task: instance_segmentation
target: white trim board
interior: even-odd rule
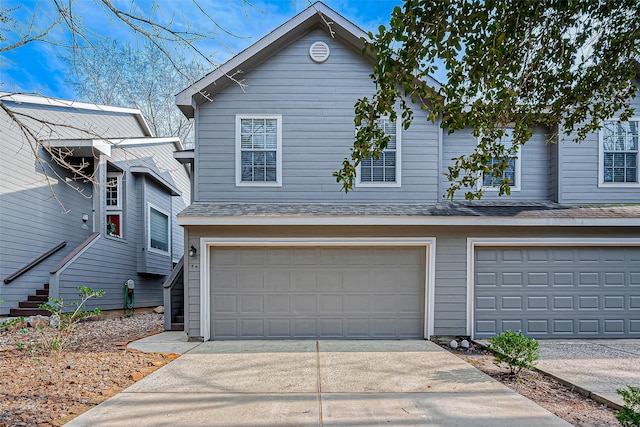
[[[474,291],[475,287],[474,278],[474,272],[475,248],[484,246],[513,247],[595,247],[608,247],[621,246],[640,247],[640,238],[533,238],[479,238],[469,237],[467,240],[467,287],[466,334],[473,339],[475,332],[473,326],[474,321],[473,317],[474,309]]]
[[[424,247],[426,252],[425,269],[425,289],[423,338],[429,339],[434,329],[434,305],[436,237],[406,238],[216,238],[202,237],[199,244],[200,268],[200,334],[205,342],[211,338],[210,322],[211,318],[210,301],[211,294],[210,271],[210,249],[216,247],[232,246],[255,247],[302,246],[306,247],[351,246],[367,247],[376,246],[383,246]]]

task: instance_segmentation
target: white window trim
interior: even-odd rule
[[[147,245],[146,245],[149,252],[155,253],[163,255],[167,255],[171,253],[172,244],[171,239],[171,217],[168,212],[151,203],[147,203],[146,217]],[[164,251],[151,246],[151,208],[159,212],[167,217],[167,224],[168,250]]]
[[[107,172],[107,183],[109,179],[114,177],[117,178],[117,205],[113,206],[106,205],[106,199],[105,203],[107,210],[116,210],[114,211],[122,210],[122,198],[123,176],[123,172]],[[105,194],[106,196],[106,191]]]
[[[401,118],[397,117],[395,124],[396,124],[396,182],[361,182],[361,165],[357,165],[357,178],[355,181],[355,187],[372,188],[385,188],[401,187],[402,167],[402,140],[401,136],[402,132],[401,122]],[[385,117],[381,117],[381,119],[390,119],[386,115]]]
[[[522,146],[520,146],[516,154],[515,163],[515,179],[516,181],[515,185],[511,186],[510,187],[511,192],[517,192],[521,191],[521,164]],[[496,192],[496,193],[500,190],[500,186],[484,186],[484,177],[482,171],[479,174],[479,179],[477,185],[477,189],[486,192]],[[481,137],[477,137],[477,144],[479,145]]]
[[[104,202],[105,210],[104,217],[105,223],[105,230],[104,228],[103,233],[106,237],[123,240],[125,235],[124,224],[123,195],[124,187],[124,172],[107,172],[107,180],[111,177],[117,177],[117,206],[110,206],[106,204],[106,195],[107,191],[106,182],[105,183],[105,198]],[[116,235],[108,234],[106,230],[107,218],[110,215],[115,215],[119,216],[120,234]]]
[[[604,128],[599,130],[598,147],[598,187],[609,188],[640,188],[640,146],[638,147],[637,164],[639,168],[638,175],[639,182],[604,182],[604,153],[603,140]],[[640,116],[633,116],[628,119],[628,121],[636,121],[640,122]],[[619,118],[613,118],[605,121],[619,121]]]
[[[266,114],[236,114],[235,136],[236,144],[235,152],[236,172],[236,186],[272,187],[282,187],[282,165],[283,161],[282,156],[282,115]],[[277,137],[276,160],[276,182],[256,182],[242,181],[241,152],[242,154],[241,143],[241,119],[277,119]]]

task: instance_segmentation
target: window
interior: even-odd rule
[[[639,183],[638,171],[639,155],[639,129],[640,119],[636,118],[626,122],[618,121],[605,121],[601,133],[601,177],[600,182],[606,184],[620,184]]]
[[[281,115],[245,116],[236,116],[236,185],[245,185],[280,186],[282,169],[281,150]]]
[[[170,241],[169,224],[169,215],[151,205],[149,205],[149,222],[148,220],[149,228],[148,232],[149,238],[149,245],[150,250],[155,250],[163,252],[169,252]]]
[[[123,176],[122,173],[110,172],[107,173],[105,194],[106,202],[106,234],[112,236],[121,238],[123,236],[122,223],[122,197],[123,189],[122,180]]]
[[[377,160],[372,156],[368,156],[361,161],[358,172],[359,178],[359,186],[399,186],[401,173],[400,170],[400,140],[399,123],[387,118],[378,119],[378,126],[382,129],[384,133],[390,137],[387,147],[381,152]]]
[[[492,173],[483,174],[481,182],[479,185],[482,189],[489,190],[498,190],[500,186],[500,181],[503,177],[509,180],[509,184],[508,184],[512,191],[520,191],[520,149],[517,153],[509,158],[507,168],[501,177],[495,177]],[[508,131],[501,141],[505,147],[505,151],[512,147],[511,135]],[[487,166],[491,166],[494,164],[498,163],[498,159],[492,158],[487,164]]]

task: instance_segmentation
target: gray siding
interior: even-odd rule
[[[438,127],[425,120],[423,113],[416,109],[416,118],[410,130],[402,132],[402,188],[357,188],[346,196],[331,173],[339,168],[344,157],[348,156],[354,138],[353,105],[359,97],[372,95],[374,87],[369,77],[371,65],[365,62],[360,53],[347,48],[335,39],[330,39],[323,31],[317,30],[301,38],[256,68],[245,73],[242,77],[248,86],[244,91],[236,85],[229,86],[214,96],[214,102],[201,104],[197,111],[196,179],[195,201],[276,201],[280,202],[325,201],[365,202],[373,200],[398,201],[437,201],[438,151]],[[235,182],[235,114],[282,114],[282,187],[236,187]],[[325,63],[316,64],[309,58],[308,50],[311,43],[320,40],[330,45],[331,55]]]
[[[549,145],[549,158],[548,181],[548,188],[549,200],[554,202],[558,202],[558,185],[559,181],[558,176],[558,167],[559,163],[558,152],[558,146],[557,135],[555,135]]]
[[[429,272],[435,275],[434,304],[434,336],[448,336],[465,335],[467,322],[467,237],[487,237],[556,238],[560,237],[573,238],[616,238],[640,236],[640,227],[621,229],[614,228],[552,227],[530,228],[512,227],[354,227],[186,227],[188,234],[188,244],[199,248],[200,237],[384,237],[436,237],[436,261],[435,272]],[[185,259],[186,300],[185,305],[185,331],[192,337],[200,337],[200,258],[202,254]]]
[[[505,199],[514,200],[549,200],[551,196],[549,186],[552,151],[547,140],[549,136],[545,128],[540,127],[535,129],[533,137],[522,147],[520,162],[521,168],[521,183],[519,191],[514,191]],[[449,167],[456,163],[451,159],[464,155],[470,155],[477,145],[477,140],[472,134],[472,129],[465,129],[449,134],[445,130],[443,138],[443,174],[447,172]],[[499,198],[497,191],[484,190],[483,199],[490,200]],[[450,185],[445,175],[441,175],[441,183],[443,196]],[[464,194],[468,189],[463,188],[455,194],[455,199],[464,199]]]
[[[95,192],[90,184],[73,181],[66,170],[58,168],[48,176],[53,177],[52,189],[67,210],[66,214],[53,196],[40,167],[15,126],[2,112],[0,123],[0,183],[0,276],[4,278],[62,241],[69,241],[64,249],[8,285],[0,282],[0,314],[6,314],[28,295],[52,280],[50,270],[79,245],[94,231],[104,232],[100,212],[95,213],[97,224],[92,223],[94,206],[93,195],[104,191],[104,187],[96,186]],[[189,178],[183,166],[173,159],[174,144],[166,143],[126,144],[114,149],[108,162],[124,171],[124,183],[123,240],[105,236],[61,272],[55,286],[63,298],[73,300],[78,298],[76,286],[85,285],[105,289],[108,295],[95,304],[105,309],[121,309],[123,305],[122,286],[128,278],[136,281],[136,307],[159,305],[163,302],[162,287],[164,275],[142,276],[137,274],[137,259],[146,241],[146,204],[138,199],[137,183],[142,177],[129,173],[130,166],[145,166],[153,170],[181,192],[181,196],[172,196],[152,182],[145,183],[150,201],[171,215],[172,253],[157,260],[152,255],[151,264],[157,261],[153,271],[165,275],[170,273],[172,259],[178,260],[183,254],[183,231],[176,223],[175,215],[187,206],[190,196]],[[106,117],[102,121],[100,115],[92,113],[76,118],[78,125],[87,125],[83,120],[96,119],[99,123],[95,126],[109,128],[118,122],[123,129],[114,131],[135,133],[131,136],[143,136],[136,119]],[[72,120],[56,109],[50,119]],[[84,212],[90,217],[84,230],[81,217]]]
[[[42,105],[10,102],[3,99],[4,103],[27,125],[31,127],[37,135],[45,140],[50,139],[54,140],[59,139],[94,139],[98,136],[105,138],[130,138],[151,136],[144,131],[136,117],[130,113],[72,108],[62,106]],[[71,105],[72,101],[62,101]]]
[[[558,147],[560,159],[559,172],[560,176],[559,187],[559,201],[563,203],[640,203],[640,186],[619,186],[613,187],[609,186],[603,187],[598,187],[600,162],[599,155],[599,132],[591,133],[582,143],[577,144],[572,141],[574,135],[561,134],[561,140]],[[640,95],[632,101],[632,105],[635,109],[635,117],[640,116]]]
[[[48,185],[41,166],[36,162],[29,146],[23,139],[19,131],[3,111],[0,115],[0,219],[0,278],[3,279],[63,241],[69,242],[65,248],[9,284],[0,283],[0,300],[4,300],[0,305],[0,314],[7,314],[10,308],[17,307],[17,303],[49,281],[49,270],[64,258],[75,247],[89,236],[92,226],[91,219],[92,205],[90,184],[78,182],[64,182],[69,173],[59,167],[47,168],[47,173],[51,179],[51,190]],[[87,230],[83,229],[82,214],[87,213],[90,219],[87,223]],[[63,204],[64,208],[51,196],[52,189]],[[47,160],[47,155],[41,149],[38,154]]]
[[[136,259],[132,256],[131,243],[110,238],[101,238],[94,245],[85,252],[60,274],[60,283],[59,294],[67,301],[74,301],[78,299],[77,286],[88,286],[96,290],[100,289],[105,290],[106,295],[99,299],[90,301],[89,308],[99,307],[104,310],[123,309],[124,299],[124,283],[129,279],[133,279],[135,283],[135,307],[148,307],[162,304],[163,298],[162,280],[155,276],[140,275],[136,273]],[[96,274],[96,268],[99,268],[99,274]],[[93,271],[93,275],[87,273]]]

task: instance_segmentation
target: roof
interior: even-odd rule
[[[176,103],[186,117],[193,118],[197,105],[211,98],[214,94],[230,84],[237,84],[229,76],[241,71],[245,73],[272,57],[275,53],[287,46],[298,38],[314,29],[321,29],[342,42],[360,52],[364,46],[364,40],[369,40],[367,33],[345,18],[321,2],[316,2],[262,38],[204,77],[176,95]],[[440,86],[436,80],[432,78],[432,84]]]
[[[57,99],[33,95],[17,94],[12,94],[0,92],[0,102],[11,108],[12,112],[22,121],[42,140],[80,140],[137,138],[152,137],[152,133],[140,110]]]
[[[594,207],[565,205],[549,202],[466,201],[462,202],[445,202],[434,204],[377,204],[267,203],[213,203],[195,202],[178,215],[178,224],[183,225],[443,225],[548,226],[640,226],[640,206],[604,206]]]

